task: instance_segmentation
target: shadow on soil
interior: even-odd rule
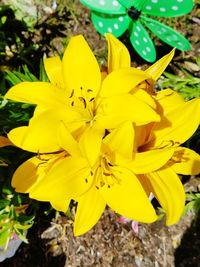
[[[182,239],[180,246],[176,249],[175,254],[175,267],[200,267],[200,214],[196,220],[192,222],[191,227],[187,229],[187,230],[183,236]]]

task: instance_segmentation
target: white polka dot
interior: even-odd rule
[[[184,1],[182,0],[177,0],[177,2],[181,3],[182,2]]]
[[[151,51],[150,47],[146,47],[146,49],[149,53]]]
[[[178,42],[176,43],[180,46],[182,46],[184,45],[180,42]]]
[[[161,28],[162,32],[166,32],[166,29],[165,28]]]
[[[108,29],[108,32],[112,33],[110,32],[112,32],[112,28],[108,27],[107,31]]]
[[[105,5],[105,0],[99,0],[99,4],[103,6]]]
[[[134,36],[138,37],[138,33],[136,32],[134,32]]]
[[[166,10],[166,8],[162,7],[160,9],[161,12],[165,12]]]
[[[142,50],[142,52],[145,56],[147,53],[145,50]]]
[[[145,37],[143,37],[143,40],[146,44],[148,41],[149,40]]]
[[[117,23],[115,23],[114,26],[115,29],[119,29],[119,27]]]
[[[135,44],[139,45],[140,44],[138,40],[135,40]]]
[[[117,19],[121,22],[123,22],[124,18],[121,16]]]
[[[112,5],[114,6],[118,6],[118,2],[116,1],[112,1]]]
[[[167,37],[167,41],[171,42],[172,41],[170,37]]]
[[[154,27],[154,23],[150,23],[150,26]]]
[[[178,38],[176,35],[172,35],[172,39],[175,40],[179,39]]]
[[[178,6],[172,6],[171,9],[175,11],[178,10]]]
[[[152,3],[157,3],[159,1],[157,0],[151,0]]]
[[[158,30],[157,33],[161,35],[162,33],[162,32]]]
[[[99,27],[103,27],[103,24],[100,20],[98,23]]]
[[[145,9],[147,10],[151,10],[153,8],[150,6],[146,6]]]
[[[139,33],[141,30],[141,29],[137,24],[136,28]]]

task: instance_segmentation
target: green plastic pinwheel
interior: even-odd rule
[[[153,19],[146,16],[149,15],[163,17],[174,17],[184,15],[191,11],[193,7],[193,0],[82,0],[80,2],[92,10],[91,15],[92,21],[97,31],[101,34],[108,32],[112,33],[114,36],[119,37],[128,29],[132,45],[139,55],[147,61],[152,62],[156,60],[156,52],[155,47],[148,33],[144,27],[145,26],[164,42],[172,46],[184,51],[190,50],[191,47],[189,41],[182,35],[170,27]]]

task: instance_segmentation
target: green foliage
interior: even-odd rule
[[[180,93],[185,99],[185,100],[189,100],[195,98],[200,97],[200,78],[194,76],[184,69],[182,69],[182,77],[178,76],[165,72],[163,77],[160,79],[158,84],[161,89],[171,88],[176,91]],[[200,68],[200,58],[197,59],[197,65],[196,66]]]
[[[189,202],[186,204],[185,208],[184,213],[186,213],[192,210],[194,210],[195,214],[195,218],[197,219],[199,214],[200,214],[200,193],[192,193],[192,192],[187,194],[187,198]]]
[[[0,247],[4,246],[6,248],[10,239],[15,233],[22,241],[27,242],[26,233],[29,228],[33,225],[35,217],[36,211],[38,209],[37,205],[29,199],[27,195],[20,194],[15,192],[11,185],[12,174],[19,165],[33,154],[26,152],[14,147],[5,147],[0,149]],[[12,71],[6,70],[3,74],[4,83],[0,90],[0,135],[4,135],[11,129],[22,125],[26,125],[31,117],[34,109],[34,105],[32,105],[5,100],[3,96],[7,90],[7,88],[23,81],[38,81],[37,77],[32,73],[30,71],[27,66],[23,66],[17,71]],[[43,66],[42,59],[40,62],[39,79],[46,82],[48,79]]]

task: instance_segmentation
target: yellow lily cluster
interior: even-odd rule
[[[111,34],[106,34],[108,45],[108,67],[107,72],[101,72],[98,63],[83,36],[72,37],[64,53],[62,60],[58,57],[47,58],[43,63],[50,82],[23,82],[12,87],[7,93],[5,98],[37,105],[34,114],[28,125],[11,130],[8,136],[12,143],[25,150],[37,153],[35,157],[29,159],[18,168],[13,176],[12,183],[17,192],[29,193],[30,197],[42,201],[49,201],[55,209],[66,212],[71,200],[78,201],[74,225],[74,232],[76,236],[85,233],[97,223],[107,205],[116,212],[128,218],[142,222],[149,223],[156,221],[158,216],[148,197],[152,192],[166,213],[166,224],[171,225],[178,221],[183,211],[185,199],[184,189],[177,174],[196,174],[200,172],[200,156],[192,150],[179,146],[193,135],[199,124],[200,116],[200,99],[187,102],[177,93],[169,89],[154,93],[154,85],[173,57],[174,51],[165,56],[145,71],[130,67],[130,56],[125,46]]]

